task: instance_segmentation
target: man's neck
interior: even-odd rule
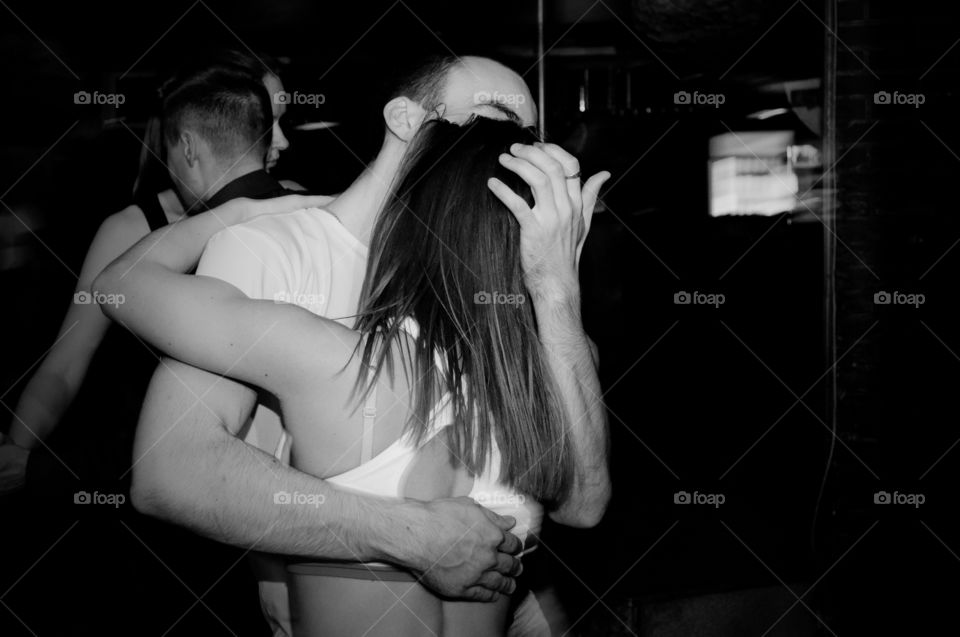
[[[392,186],[406,146],[397,140],[388,140],[383,146],[375,159],[344,192],[328,205],[327,209],[337,217],[348,231],[364,244],[369,245],[371,232],[377,216]]]
[[[243,162],[245,163],[229,167],[225,170],[218,170],[219,175],[215,174],[210,177],[207,181],[207,191],[203,196],[203,200],[207,201],[215,195],[223,188],[235,180],[248,174],[263,169],[263,165],[250,162]]]

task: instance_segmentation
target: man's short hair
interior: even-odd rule
[[[246,74],[227,68],[215,66],[176,77],[166,86],[163,102],[163,128],[165,141],[170,145],[175,144],[184,130],[192,130],[209,144],[214,155],[219,160],[236,160],[245,154],[263,161],[271,144],[273,117],[269,94],[263,83]]]
[[[399,76],[395,81],[390,93],[388,100],[398,97],[405,97],[415,101],[428,111],[434,111],[441,105],[450,70],[460,63],[459,57],[451,56],[432,56],[420,61],[415,67]]]

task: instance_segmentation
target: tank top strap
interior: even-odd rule
[[[168,225],[168,221],[159,199],[159,194],[149,194],[139,199],[136,203],[143,213],[151,232]]]

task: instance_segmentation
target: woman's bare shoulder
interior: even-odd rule
[[[149,233],[150,229],[143,211],[138,205],[132,204],[106,217],[102,223],[98,232],[98,238],[113,240],[132,240],[131,245],[137,240]]]

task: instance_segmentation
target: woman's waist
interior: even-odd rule
[[[391,582],[417,582],[418,578],[410,571],[387,563],[377,562],[321,562],[292,560],[287,563],[287,573],[297,576],[316,577],[334,577],[363,580]]]

